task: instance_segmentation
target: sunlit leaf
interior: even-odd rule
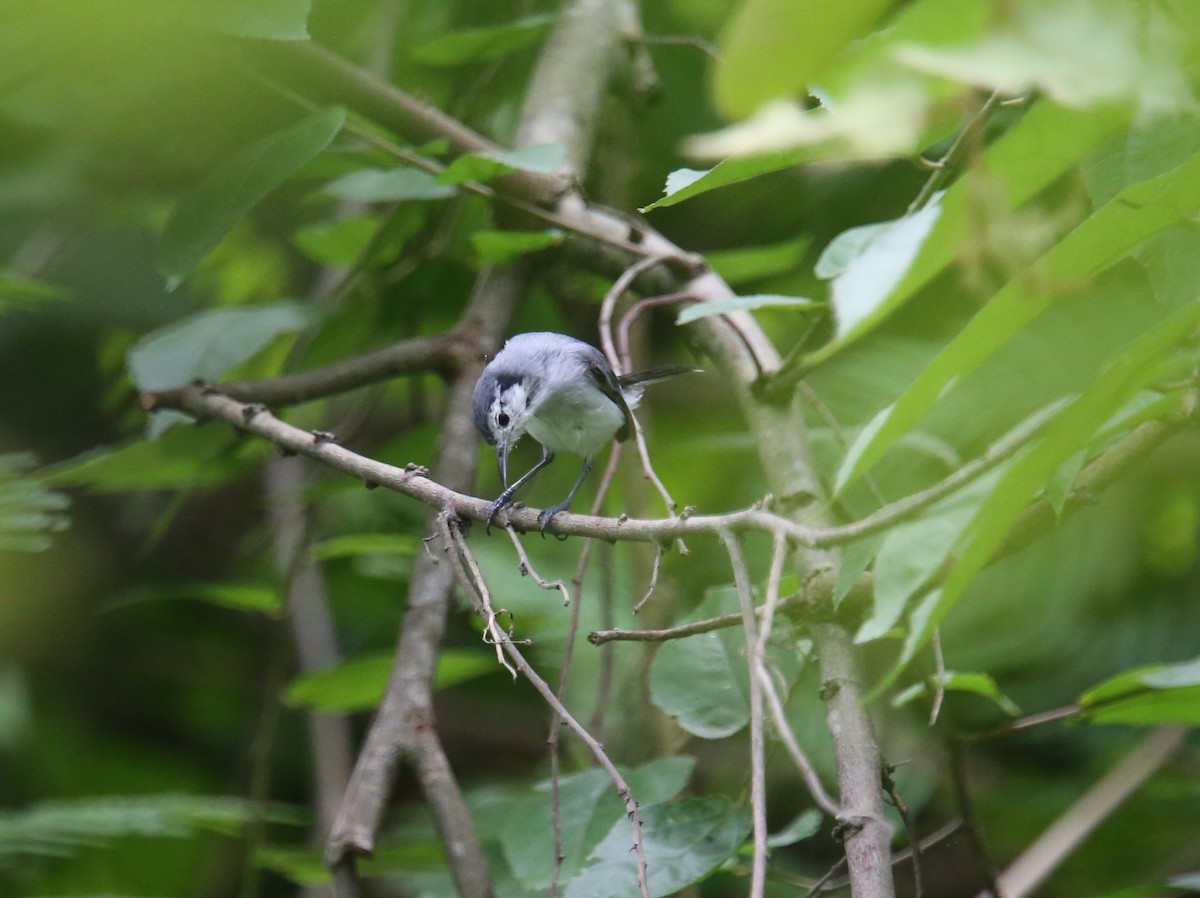
[[[52,534],[65,529],[70,523],[65,511],[70,504],[67,497],[51,490],[40,480],[28,474],[35,464],[34,457],[26,453],[0,454],[0,550],[31,552],[42,551],[52,545]]]
[[[750,809],[734,807],[726,798],[687,798],[677,802],[643,805],[640,814],[650,896],[654,898],[670,895],[706,876],[734,854],[750,830]],[[616,821],[609,833],[591,855],[598,863],[585,869],[567,883],[564,898],[621,898],[638,892],[636,861],[630,847],[631,835],[628,820]]]
[[[325,561],[368,554],[395,554],[410,556],[417,552],[417,541],[413,536],[406,534],[368,533],[345,534],[316,543],[311,547],[310,554],[314,561]]]
[[[772,849],[789,846],[809,838],[818,833],[823,817],[820,811],[810,808],[796,816],[791,822],[780,831],[770,834],[767,841],[768,847]]]
[[[1097,147],[1126,120],[1127,113],[1118,107],[1105,107],[1084,113],[1045,103],[1038,103],[1013,127],[983,152],[981,165],[1005,187],[1008,208],[1015,208],[1028,201]],[[947,190],[942,200],[942,213],[904,276],[887,297],[875,305],[875,313],[858,328],[851,330],[805,358],[805,365],[815,365],[841,351],[891,314],[955,260],[972,235],[971,211],[976,202],[971,179],[959,180]]]
[[[153,795],[96,797],[42,802],[20,810],[7,810],[0,814],[0,867],[8,866],[22,856],[68,856],[83,848],[126,836],[153,838],[187,838],[202,832],[235,833],[255,820],[294,825],[307,823],[307,814],[297,808],[280,804],[262,804],[235,797],[161,794]]]
[[[734,286],[761,279],[788,273],[797,269],[804,257],[811,241],[806,235],[798,238],[770,245],[754,246],[709,252],[706,257],[711,267],[718,272],[727,283]]]
[[[381,219],[371,216],[342,217],[332,222],[321,222],[308,225],[297,231],[293,238],[296,246],[307,256],[317,263],[335,268],[349,268],[361,259],[364,252],[379,232],[382,225]]]
[[[555,228],[542,231],[490,230],[474,232],[471,236],[471,243],[481,261],[492,264],[503,265],[510,264],[524,255],[560,244],[564,238],[564,234]]]
[[[683,325],[703,318],[740,311],[749,311],[766,308],[785,309],[798,312],[810,312],[824,309],[826,305],[806,298],[765,294],[733,297],[728,299],[694,303],[683,308],[677,316],[676,324]]]
[[[916,519],[901,523],[889,529],[875,558],[874,571],[874,601],[872,614],[862,623],[855,640],[860,643],[884,637],[898,622],[909,599],[942,568],[961,535],[962,531],[998,480],[999,472],[995,471],[936,504]]]
[[[277,585],[236,582],[196,582],[192,583],[174,583],[141,587],[126,591],[109,604],[111,609],[144,602],[189,600],[200,601],[237,611],[262,613],[271,616],[277,616],[282,612],[283,598]]]
[[[248,360],[277,336],[302,329],[314,321],[314,308],[296,303],[278,303],[269,305],[209,309],[199,312],[145,335],[127,351],[126,360],[131,378],[140,390],[153,391],[184,385],[194,380],[216,380],[232,368]]]
[[[517,170],[546,174],[560,171],[566,160],[566,147],[562,144],[555,143],[523,147],[513,150],[472,153],[459,156],[442,172],[438,179],[442,184],[452,185],[470,182],[486,182]]]
[[[62,287],[54,284],[18,275],[0,268],[0,311],[37,305],[48,301],[65,299],[69,292]]]
[[[1182,166],[1152,180],[1132,186],[1079,225],[1038,262],[1031,276],[1017,277],[1004,286],[938,356],[875,425],[866,439],[860,436],[848,455],[851,460],[839,482],[848,482],[867,469],[940,400],[948,386],[975,370],[1061,296],[1059,292],[1049,289],[1039,290],[1030,284],[1032,277],[1046,284],[1067,283],[1092,276],[1116,262],[1146,238],[1188,217],[1200,203],[1200,154]]]
[[[138,439],[116,446],[92,450],[47,470],[44,478],[50,485],[60,487],[81,486],[100,493],[204,487],[226,482],[245,470],[246,462],[231,451],[236,438],[231,431],[214,428],[174,428],[155,440]]]
[[[837,338],[843,338],[849,333],[869,327],[886,312],[883,304],[910,268],[941,214],[940,195],[935,195],[926,206],[913,214],[883,226],[875,225],[855,229],[835,239],[823,260],[823,273],[834,271],[831,297],[837,329]]]
[[[451,66],[489,61],[535,45],[544,38],[555,20],[552,15],[536,15],[518,19],[495,26],[449,32],[413,47],[411,55],[414,60],[430,66]]]
[[[1138,725],[1157,725],[1174,723],[1200,727],[1200,658],[1178,664],[1150,666],[1124,672],[1091,689],[1080,698],[1081,712],[1088,719],[1097,723],[1118,723]]]
[[[1007,715],[1014,717],[1021,715],[1020,708],[1000,690],[994,678],[986,673],[946,671],[940,682],[941,688],[948,692],[963,692],[972,693],[988,699]],[[894,707],[901,707],[930,692],[930,684],[923,680],[898,693],[891,702]]]
[[[709,170],[680,169],[673,172],[667,178],[663,197],[639,210],[644,213],[660,208],[670,206],[717,188],[741,182],[760,175],[788,169],[811,159],[815,155],[812,147],[804,146],[759,156],[726,159]]]
[[[197,263],[220,242],[229,230],[263,198],[328,146],[345,122],[345,111],[337,106],[316,112],[283,130],[270,135],[247,147],[221,165],[179,202],[164,228],[159,255],[159,268],[173,286],[191,273]]]
[[[921,84],[914,78],[891,78],[880,82],[854,85],[840,98],[824,97],[820,107],[812,110],[789,98],[770,101],[748,118],[718,131],[693,136],[684,141],[684,153],[695,159],[719,159],[729,157],[760,157],[764,154],[789,151],[799,147],[824,147],[819,158],[866,159],[911,153],[918,149],[928,115],[929,97]]]
[[[212,0],[186,0],[173,5],[173,13],[201,27],[220,33],[242,37],[284,41],[308,39],[307,20],[311,6],[311,0]]]
[[[742,117],[754,112],[765,102],[778,97],[800,94],[815,80],[843,46],[869,29],[873,22],[891,5],[890,0],[862,0],[853,4],[835,0],[744,0],[720,39],[722,52],[716,74],[715,93],[720,110],[728,117]]]
[[[1083,446],[1110,416],[1142,388],[1155,371],[1157,360],[1200,324],[1200,302],[1175,312],[1157,327],[1133,342],[1079,397],[1048,426],[1041,441],[1010,465],[979,509],[961,538],[957,561],[948,574],[936,599],[922,603],[914,613],[901,659],[887,679],[891,681],[929,639],[938,622],[950,611],[1008,534],[1011,525],[1037,491],[1042,489],[1060,465]]]
[[[455,188],[438,180],[437,176],[414,167],[398,167],[386,170],[370,168],[357,170],[341,176],[326,185],[324,192],[341,199],[362,202],[390,202],[408,200],[434,200],[447,198],[456,195]]]
[[[378,707],[383,697],[395,660],[393,651],[385,651],[349,658],[331,667],[302,674],[290,684],[283,697],[289,705],[307,708],[322,713],[346,713],[372,710]],[[473,649],[443,649],[439,655],[434,688],[445,688],[496,672],[498,668],[494,656]]]
[[[1012,95],[1038,90],[1066,106],[1084,107],[1137,98],[1148,113],[1161,113],[1187,104],[1190,95],[1178,68],[1178,51],[1160,34],[1144,27],[1135,8],[1114,4],[1099,5],[1073,0],[1016,5],[1017,19],[1009,30],[992,33],[971,46],[933,48],[910,44],[897,47],[896,58],[913,69]],[[1160,40],[1146,41],[1148,32]]]

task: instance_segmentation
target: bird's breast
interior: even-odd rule
[[[529,434],[551,452],[571,452],[586,456],[592,456],[610,442],[625,421],[622,412],[607,396],[589,385],[578,388],[569,388],[557,392],[540,403],[526,429]]]

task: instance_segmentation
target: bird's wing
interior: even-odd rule
[[[595,356],[587,360],[587,374],[599,390],[620,409],[625,421],[615,435],[617,441],[624,442],[633,431],[634,426],[633,415],[622,392],[621,384],[602,355],[597,350]]]

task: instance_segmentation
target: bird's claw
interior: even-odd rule
[[[540,531],[544,539],[547,526],[549,525],[553,517],[560,512],[565,511],[567,507],[567,503],[562,503],[549,507],[540,512],[538,518],[540,526]],[[559,539],[566,539],[566,534],[553,534]]]
[[[490,534],[490,529],[494,522],[496,515],[505,507],[511,504],[511,499],[505,495],[501,495],[498,499],[493,502],[485,519],[485,533]]]

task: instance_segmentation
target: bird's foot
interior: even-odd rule
[[[544,539],[547,526],[555,515],[568,509],[569,501],[561,503],[549,507],[540,512],[538,518],[540,526],[540,531]],[[566,539],[567,534],[555,534],[556,538],[561,539]]]
[[[485,519],[485,533],[490,534],[490,529],[494,522],[496,515],[505,507],[512,505],[512,501],[510,493],[506,489],[492,504]]]

